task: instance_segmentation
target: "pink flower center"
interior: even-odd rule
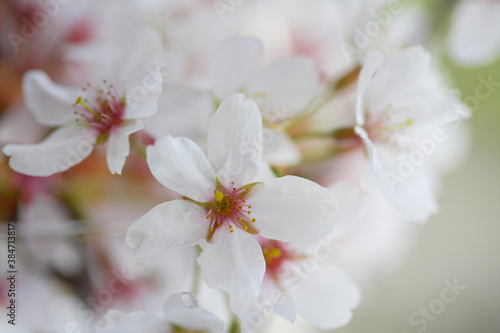
[[[111,132],[122,124],[126,106],[125,97],[120,98],[116,89],[112,84],[108,84],[105,79],[103,82],[104,87],[100,88],[92,87],[89,82],[82,90],[86,93],[85,97],[79,97],[73,105],[75,108],[75,114],[78,115],[77,122],[98,132],[98,143],[106,141]]]
[[[279,281],[280,276],[282,275],[285,270],[287,262],[292,261],[298,258],[294,255],[292,251],[288,248],[286,243],[274,240],[269,240],[263,238],[259,240],[260,245],[261,245],[266,264],[266,277],[270,278],[275,281]]]
[[[366,118],[366,123],[365,128],[370,138],[374,141],[394,144],[397,145],[398,135],[405,133],[413,124],[413,121],[411,117],[411,110],[400,108],[396,109],[390,106],[382,111],[376,118],[368,114]]]
[[[251,225],[256,222],[256,219],[251,217],[252,212],[251,211],[252,206],[245,201],[245,198],[248,193],[257,183],[254,183],[237,189],[234,187],[227,189],[219,184],[214,191],[214,201],[207,203],[205,207],[208,213],[206,217],[210,224],[209,234],[207,237],[207,242],[211,239],[218,227],[226,227],[232,232],[234,232],[234,226],[252,234],[258,233],[258,231]]]

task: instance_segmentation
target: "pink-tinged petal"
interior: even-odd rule
[[[234,93],[241,91],[249,80],[254,75],[263,55],[263,46],[259,39],[251,37],[237,37],[226,42],[215,57],[209,70],[210,80],[214,91],[218,98],[223,99]]]
[[[260,294],[260,288],[265,272],[265,262],[261,247],[255,237],[239,228],[234,228],[233,234],[226,227],[221,227],[216,230],[210,242],[206,245],[197,261],[201,267],[202,279],[209,287],[223,290],[236,297],[242,295],[250,298],[254,298]]]
[[[119,128],[109,136],[108,142],[107,159],[108,168],[112,174],[121,174],[126,158],[129,154],[130,150],[129,135],[138,131],[142,129],[143,125],[141,121],[132,120],[134,121],[129,121],[126,125]]]
[[[360,187],[368,191],[372,191],[379,187],[381,182],[384,177],[384,170],[378,155],[376,148],[373,143],[370,139],[365,129],[359,126],[355,126],[355,132],[360,136],[363,141],[365,149],[367,155],[367,159],[365,169],[360,179]]]
[[[239,187],[253,182],[260,169],[262,161],[262,120],[260,112],[256,104],[251,100],[246,98],[244,94],[233,94],[222,102],[218,109],[209,122],[207,133],[207,157],[214,169],[217,177],[221,183],[227,185],[231,182],[234,182],[234,186]]]
[[[64,86],[54,83],[46,73],[40,70],[32,70],[25,73],[23,80],[23,91],[25,104],[29,110],[40,124],[53,127],[77,120],[74,111],[73,105],[77,99],[83,92],[79,89]]]
[[[3,153],[10,157],[9,164],[12,169],[20,173],[33,176],[49,176],[66,170],[79,163],[90,155],[93,150],[97,136],[94,132],[85,129],[75,124],[62,127],[56,130],[52,133],[43,141],[37,144],[20,145],[14,144],[6,145],[3,149]]]
[[[500,5],[499,1],[479,0],[473,1],[460,1],[455,10],[451,20],[449,36],[449,52],[452,59],[462,65],[471,66],[486,65],[497,59],[500,53],[500,13]]]
[[[215,111],[214,104],[207,92],[182,87],[180,88],[170,88],[162,92],[158,102],[158,112],[153,116],[143,120],[147,132],[158,138],[167,135],[187,137],[193,139],[198,138],[205,134],[209,120]]]
[[[131,225],[127,232],[126,239],[126,243],[133,248],[134,254],[141,256],[149,255],[168,250],[196,245],[208,235],[209,224],[206,221],[206,211],[202,208],[191,202],[186,200],[175,200],[163,203],[155,207]]]
[[[164,65],[164,63],[160,63],[146,66],[146,69],[128,81],[126,87],[126,109],[124,117],[126,119],[135,119],[148,117],[154,115],[157,111],[157,105],[159,97],[162,91],[163,80],[163,76],[161,69]]]
[[[156,140],[155,145],[147,147],[147,161],[150,169],[155,178],[164,186],[182,195],[199,202],[207,202],[213,200],[213,193],[216,183],[215,173],[200,147],[187,138],[167,136],[163,138]]]
[[[325,263],[304,280],[302,281],[297,290],[290,294],[296,300],[297,310],[298,314],[312,325],[321,329],[332,329],[344,326],[350,322],[352,317],[352,310],[358,306],[361,296],[359,289],[346,272],[335,266]]]
[[[183,328],[196,331],[203,330],[207,330],[211,332],[222,332],[225,325],[223,321],[208,310],[199,307],[198,303],[198,299],[195,294],[188,292],[183,292],[170,295],[163,307],[165,315],[168,321]]]
[[[378,70],[382,63],[383,59],[383,55],[378,51],[373,51],[368,54],[365,62],[360,72],[358,80],[358,84],[356,94],[356,121],[358,125],[363,126],[365,121],[364,112],[363,98],[363,94],[371,79],[377,69]]]
[[[267,67],[258,74],[248,85],[244,90],[250,98],[254,99],[265,114],[273,109],[281,118],[290,118],[295,115],[305,107],[319,91],[319,77],[314,63],[311,59],[300,56],[277,61]]]
[[[286,176],[274,179],[257,186],[247,196],[247,201],[251,206],[252,217],[256,219],[255,225],[263,237],[288,242],[307,243],[312,242],[331,232],[334,226],[336,213],[338,205],[332,192],[309,180],[293,176]]]
[[[415,94],[415,89],[417,89],[421,83],[421,79],[428,73],[430,58],[430,54],[420,46],[414,46],[401,51],[391,57],[386,59],[374,75],[366,92],[365,100],[370,109],[370,112],[376,112],[382,110],[389,105],[396,106],[408,101],[409,95]]]

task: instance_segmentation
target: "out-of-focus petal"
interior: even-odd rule
[[[97,136],[92,130],[87,130],[75,124],[62,127],[56,130],[43,141],[37,144],[26,145],[22,144],[12,144],[6,145],[3,149],[3,153],[10,157],[9,164],[12,169],[20,173],[32,176],[48,176],[65,171],[79,163],[92,153]]]
[[[195,294],[188,292],[175,293],[169,297],[164,305],[164,309],[165,315],[168,321],[183,328],[196,331],[201,330],[208,330],[211,332],[222,332],[224,328],[224,322],[219,318],[209,311],[198,306],[198,300]]]
[[[302,281],[298,289],[290,294],[296,301],[297,311],[300,316],[313,325],[321,329],[331,329],[340,327],[349,323],[352,317],[352,310],[359,304],[361,297],[360,291],[356,285],[346,273],[338,267],[327,264],[323,264],[306,279]]]
[[[158,101],[158,112],[153,116],[144,119],[145,129],[147,132],[158,138],[168,135],[177,136],[183,136],[192,139],[198,138],[205,134],[209,120],[215,110],[214,105],[208,93],[187,88],[170,88],[163,91]]]
[[[469,66],[486,65],[492,62],[500,56],[500,16],[500,5],[499,1],[479,0],[473,1],[460,1],[455,10],[452,17],[449,36],[449,52],[452,59],[458,63]]]
[[[357,88],[356,95],[356,121],[358,125],[363,126],[365,121],[364,116],[363,93],[370,82],[371,79],[377,69],[381,66],[383,59],[383,55],[378,51],[373,51],[368,54],[365,62],[361,70],[359,75]]]
[[[152,65],[148,65],[144,71],[127,81],[126,90],[126,108],[124,118],[127,119],[134,119],[147,117],[153,115],[157,112],[157,102],[162,90],[163,80],[163,75],[160,70],[165,65],[162,63]]]
[[[80,89],[64,86],[54,83],[46,73],[40,70],[31,70],[26,72],[23,78],[23,91],[25,104],[38,122],[43,125],[52,127],[67,123],[76,119],[73,105],[77,99],[82,93]]]
[[[282,113],[282,117],[289,118],[303,109],[317,93],[319,88],[319,77],[313,61],[305,57],[294,57],[275,62],[264,69],[248,84],[245,90],[249,98],[254,99],[261,108],[265,108],[264,115],[267,111],[274,110],[279,114]]]
[[[237,37],[225,43],[222,48],[215,57],[211,65],[209,73],[213,89],[216,95],[221,99],[223,99],[234,93],[241,91],[244,86],[255,73],[264,52],[262,43],[258,39],[251,37]]]
[[[126,125],[119,128],[109,136],[108,142],[107,159],[108,168],[112,174],[121,174],[126,158],[129,154],[130,150],[129,135],[138,131],[143,128],[142,122],[137,120],[133,120]]]
[[[366,131],[361,126],[356,126],[355,129],[356,133],[362,138],[366,152],[367,156],[365,169],[360,179],[360,187],[368,191],[375,190],[379,186],[381,181],[384,177],[384,170],[380,161],[376,148],[373,143],[370,139]]]

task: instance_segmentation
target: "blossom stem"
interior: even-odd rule
[[[198,265],[197,260],[194,260],[194,273],[191,290],[194,294],[198,295],[200,289],[201,283],[201,267]],[[197,246],[195,252],[196,250],[195,258],[196,258],[201,254],[201,250],[199,246]]]

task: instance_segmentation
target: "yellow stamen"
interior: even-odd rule
[[[220,202],[223,198],[224,197],[223,193],[219,191],[215,191],[215,197],[216,201]]]

